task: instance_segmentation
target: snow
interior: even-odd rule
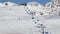
[[[0,32],[1,34],[6,34],[7,33],[8,34],[8,33],[22,33],[22,34],[30,34],[31,31],[31,34],[34,33],[35,34],[33,31],[35,31],[33,27],[34,27],[34,23],[32,21],[31,17],[27,15],[25,12],[27,11],[25,11],[24,6],[13,6],[13,7],[0,7],[1,10],[0,10]],[[36,33],[37,34],[37,33]]]
[[[46,27],[46,31],[50,32],[49,33],[50,34],[51,31],[52,34],[59,34],[60,32],[60,22],[59,24],[60,20],[60,16],[57,14],[56,13],[58,12],[52,12],[55,13],[50,15],[49,12],[51,12],[51,8],[47,8],[43,6],[41,6],[41,5],[37,3],[39,5],[37,7],[28,5],[26,6],[9,6],[11,5],[7,6],[0,7],[0,34],[40,34],[42,33],[38,31],[42,29],[35,27],[39,25],[37,24],[44,24]],[[32,19],[31,15],[27,14],[27,11],[26,10],[31,10],[31,12],[38,12],[35,14],[38,14],[34,16],[35,18],[36,19]],[[44,14],[42,17],[39,12],[43,12]],[[29,8],[30,9],[28,9],[28,8]],[[37,8],[37,9],[36,10],[36,8]],[[33,11],[33,9],[34,9],[34,10]],[[39,11],[39,9],[40,9],[40,10]],[[38,20],[40,21],[37,21]],[[36,22],[38,23],[35,23]]]
[[[18,4],[11,2],[3,2],[5,3],[0,3],[0,7],[9,6],[17,6]],[[6,4],[7,4],[7,5],[6,6]]]
[[[0,7],[3,6],[1,2],[0,4]]]

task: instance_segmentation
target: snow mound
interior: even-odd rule
[[[0,6],[16,6],[18,4],[11,2],[3,2],[5,3],[0,3]]]
[[[33,6],[38,7],[38,6],[42,8],[44,6],[42,5],[37,2],[30,2],[26,4],[28,5],[26,6]]]

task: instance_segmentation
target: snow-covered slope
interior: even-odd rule
[[[0,9],[0,33],[20,33],[24,34],[22,33],[27,34],[25,33],[29,34],[26,32],[29,32],[29,29],[34,26],[32,26],[33,24],[31,20],[31,17],[30,17],[26,15],[24,10],[24,6],[14,6],[12,7],[0,7],[1,11]],[[31,23],[30,24],[30,22],[31,22]]]
[[[50,32],[53,34],[59,34],[60,32],[60,25],[59,21],[60,23],[60,18],[57,14],[57,16],[54,16],[55,14],[50,15],[49,12],[51,12],[51,9],[45,7],[40,5],[40,3],[38,7],[37,5],[37,7],[28,5],[26,6],[11,6],[13,5],[9,6],[11,5],[7,6],[0,7],[0,34],[40,34],[42,33],[38,31],[41,30],[35,26],[38,26],[38,24],[42,23],[47,27],[46,30],[47,32],[48,30],[50,34]],[[27,15],[26,7],[27,7],[32,10],[34,9],[35,10],[30,12],[34,12],[34,11],[38,13],[36,13],[37,15],[35,17],[35,19],[31,19],[33,18],[28,14]],[[41,17],[39,12],[42,12],[43,10],[43,13],[46,14]],[[55,19],[58,17],[59,17],[59,19]],[[33,4],[35,5],[34,2]],[[48,12],[47,14],[45,13]],[[45,19],[40,19],[43,18]],[[38,3],[37,2],[37,4],[38,4]],[[39,9],[36,9],[37,8]],[[54,18],[54,19],[53,20],[53,18]]]

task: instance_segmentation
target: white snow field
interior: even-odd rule
[[[7,7],[0,7],[0,34],[40,34],[42,33],[37,31],[40,30],[34,26],[36,26],[32,19],[31,20],[32,17],[27,14],[24,8],[24,6],[15,6],[11,7],[5,6]],[[49,19],[44,19],[43,22],[45,26],[46,24],[47,29],[46,27],[47,31],[48,31],[52,33],[53,34],[59,34],[60,32],[60,22],[59,24],[60,20],[60,17],[59,19],[55,19],[53,16],[54,19],[51,19],[52,17],[50,19],[48,18]],[[41,24],[41,19],[40,22]],[[36,18],[36,20],[37,20],[37,19]],[[37,22],[37,24],[38,24],[38,23]]]
[[[31,33],[36,34],[38,34],[40,32],[36,33],[35,32],[35,25],[31,18],[32,17],[27,14],[26,13],[25,8],[24,10],[24,6],[16,6],[8,7],[10,6],[6,6],[4,7],[0,7],[0,34],[33,34]]]
[[[20,6],[18,5],[18,6],[17,5],[14,5],[14,6],[10,6],[11,4],[9,6],[4,6],[4,5],[0,7],[0,34],[43,34],[41,32],[38,31],[42,29],[38,28],[36,26],[38,26],[38,24],[40,24],[43,23],[46,27],[45,30],[49,32],[49,34],[59,34],[60,33],[60,16],[58,16],[58,14],[55,15],[55,14],[49,15],[49,12],[52,11],[50,9],[45,9],[45,7],[42,6],[42,7],[39,5],[40,7],[38,8],[38,10],[37,9],[34,9],[34,5],[33,8],[30,5],[26,7],[29,7],[29,8],[33,11],[33,9],[36,10],[35,12],[38,11],[36,16],[35,16],[35,19],[32,19],[32,17],[31,17],[32,16],[27,14],[27,11],[25,11],[26,9],[25,9],[25,6],[22,5]],[[44,15],[42,16],[38,12],[41,10],[41,12],[43,11]],[[37,8],[36,6],[35,8]],[[54,12],[57,13],[57,12]],[[39,21],[36,21],[39,20]],[[37,22],[37,23],[34,23]],[[35,4],[33,3],[35,5]],[[45,13],[45,12],[47,12]],[[46,16],[48,16],[46,17]],[[32,9],[31,9],[32,8]],[[43,8],[44,8],[44,9]],[[40,9],[40,10],[39,10]],[[39,10],[39,11],[38,10]]]

